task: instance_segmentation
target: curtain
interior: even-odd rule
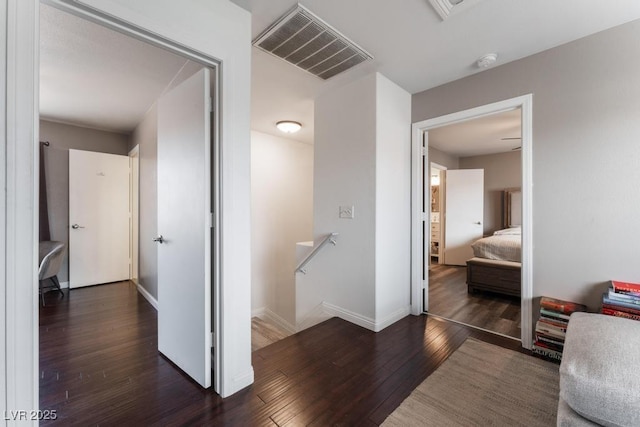
[[[49,142],[41,142],[40,145],[39,172],[39,241],[51,241],[50,232],[48,211],[45,162],[45,157],[46,149],[49,145]]]

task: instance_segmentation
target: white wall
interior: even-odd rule
[[[640,43],[640,21],[635,21],[490,70],[414,95],[412,101],[412,118],[415,122],[533,92],[533,297],[545,295],[585,303],[593,310],[599,309],[601,295],[609,279],[639,281],[640,225],[638,218],[640,207],[637,185],[640,180],[640,79]]]
[[[519,188],[522,184],[522,164],[520,151],[510,151],[510,152],[487,155],[468,157],[463,157],[459,159],[460,169],[484,169],[484,203],[483,230],[485,235],[491,234],[497,230],[503,228],[502,222],[503,218],[503,190],[506,188]]]
[[[138,272],[139,283],[151,296],[157,300],[157,244],[151,240],[157,236],[157,108],[155,103],[147,113],[132,134],[130,140],[130,148],[139,145],[139,252]]]
[[[67,282],[69,277],[68,245],[69,235],[69,149],[74,149],[122,155],[127,155],[128,135],[53,122],[40,119],[40,140],[49,141],[50,145],[44,148],[44,153],[47,189],[47,194],[51,240],[64,242],[68,246],[58,278],[61,282]]]
[[[299,324],[319,304],[324,303],[330,307],[332,315],[337,315],[373,330],[379,330],[408,313],[409,296],[410,200],[410,124],[409,95],[382,75],[375,73],[356,81],[323,94],[316,99],[315,109],[314,200],[314,237],[318,239],[331,232],[338,232],[337,246],[324,249],[308,266],[306,276],[298,275],[297,288]],[[354,206],[354,219],[339,219],[339,206]]]
[[[252,280],[252,311],[257,312],[267,310],[283,319],[294,329],[296,324],[295,307],[295,290],[296,242],[312,240],[313,236],[313,145],[308,144],[253,131],[251,135],[251,182],[252,218],[251,222]]]
[[[377,74],[376,85],[376,190],[375,213],[376,217],[375,254],[376,284],[375,290],[376,312],[375,318],[377,323],[386,325],[386,320],[394,320],[399,312],[405,314],[410,302],[410,291],[407,285],[410,281],[411,183],[411,144],[411,127],[409,122],[411,114],[411,95],[382,75]]]
[[[458,169],[459,165],[459,158],[453,155],[444,152],[437,149],[433,147],[428,147],[429,157],[429,161],[444,166],[448,169]]]
[[[331,232],[339,232],[338,246],[325,248],[307,267],[308,273],[296,291],[309,297],[309,301],[299,301],[298,323],[315,306],[325,301],[355,313],[369,320],[375,318],[375,215],[376,103],[376,74],[371,74],[355,82],[323,94],[316,99],[314,111],[314,238],[318,239]],[[354,219],[339,219],[339,206],[354,206]]]

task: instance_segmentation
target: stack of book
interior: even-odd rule
[[[542,297],[540,303],[540,317],[536,324],[535,333],[536,339],[533,346],[533,353],[544,358],[556,361],[560,361],[562,356],[566,332],[569,320],[571,314],[578,311],[586,311],[586,306],[577,303],[555,299],[547,297]]]
[[[608,292],[603,294],[601,314],[627,318],[634,320],[640,320],[640,284],[616,281],[611,280]]]

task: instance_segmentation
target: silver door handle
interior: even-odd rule
[[[481,222],[479,221],[478,221],[473,224],[480,225],[481,225]]]
[[[85,228],[84,226],[81,226],[76,223],[77,224],[73,224],[71,227],[72,229],[76,229]]]
[[[164,243],[164,239],[162,235],[157,236],[159,237],[153,238],[153,241],[161,244]]]

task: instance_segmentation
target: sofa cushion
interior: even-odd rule
[[[571,409],[567,403],[560,397],[559,401],[557,413],[557,427],[598,427],[599,424],[594,423],[581,416]]]
[[[606,426],[640,426],[640,355],[640,322],[631,320],[598,314],[574,313],[570,318],[560,370],[560,397],[577,413],[593,421]]]

